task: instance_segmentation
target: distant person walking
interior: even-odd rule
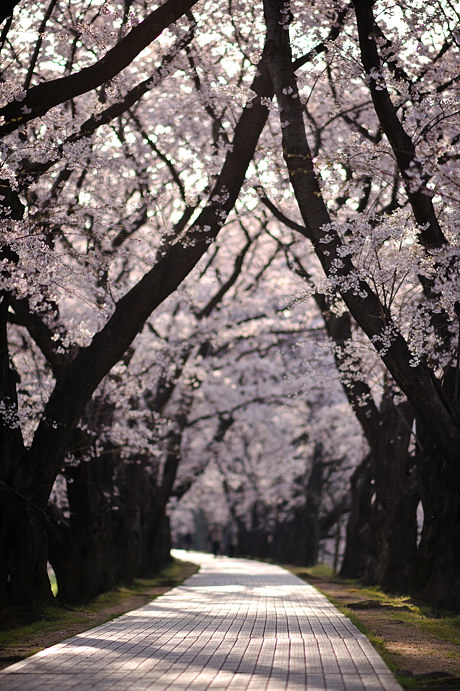
[[[209,540],[211,544],[212,553],[216,556],[220,554],[221,550],[223,534],[222,527],[218,524],[212,524],[209,529]]]

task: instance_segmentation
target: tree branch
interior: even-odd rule
[[[149,14],[140,24],[135,27],[97,62],[75,74],[49,81],[31,88],[22,101],[13,101],[0,109],[0,118],[4,117],[4,123],[0,128],[0,136],[10,133],[22,125],[45,114],[52,108],[70,99],[90,91],[108,81],[118,74],[126,67],[171,24],[178,20],[195,4],[197,0],[167,0],[164,4]]]
[[[379,56],[375,39],[376,28],[371,4],[366,0],[353,0],[357,22],[361,55],[375,110],[381,126],[389,141],[396,159],[416,221],[420,226],[420,240],[423,245],[429,248],[438,248],[447,243],[436,216],[431,199],[429,191],[426,186],[430,176],[425,174],[420,163],[417,158],[414,144],[399,120],[387,89],[382,72],[382,64]]]
[[[88,118],[81,126],[79,132],[68,137],[57,149],[57,155],[48,161],[31,163],[26,160],[21,163],[20,188],[21,190],[39,176],[43,174],[53,166],[62,154],[66,146],[90,137],[98,128],[112,121],[127,111],[149,91],[160,83],[163,78],[167,76],[167,72],[178,52],[193,39],[193,31],[190,30],[174,44],[173,48],[168,54],[164,56],[160,67],[154,74],[138,84],[126,93],[122,99],[111,105],[99,113]]]
[[[232,149],[228,152],[207,204],[183,239],[163,250],[152,269],[118,302],[115,311],[102,330],[94,336],[91,344],[81,350],[57,382],[36,432],[30,453],[30,460],[32,492],[39,502],[46,502],[69,438],[70,431],[101,380],[122,356],[152,312],[172,293],[190,272],[206,251],[211,241],[216,237],[235,203],[245,178],[247,169],[252,159],[269,111],[260,98],[272,98],[273,90],[266,62],[266,54],[264,50],[251,88],[260,97],[253,100],[243,110],[235,128]],[[48,459],[44,459],[44,447],[48,448]],[[50,421],[54,428],[54,434],[50,434]]]
[[[353,317],[372,343],[395,380],[421,417],[431,430],[436,443],[447,459],[456,484],[460,489],[460,469],[458,465],[458,449],[460,445],[460,436],[453,407],[445,396],[439,383],[430,369],[423,363],[414,366],[408,345],[392,319],[368,284],[361,279],[329,216],[314,168],[311,153],[306,136],[301,103],[292,63],[292,58],[285,17],[286,5],[277,0],[264,0],[264,11],[267,28],[267,50],[270,69],[282,120],[282,148],[292,187],[304,222],[311,235],[316,254],[326,274],[336,286]]]

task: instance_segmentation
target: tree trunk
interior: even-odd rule
[[[243,555],[265,559],[272,556],[272,548],[274,537],[273,528],[270,529],[269,522],[267,518],[267,512],[265,508],[259,501],[255,501],[250,510],[251,522],[249,528],[243,520],[238,520],[238,546],[239,552]]]
[[[36,614],[40,606],[54,603],[47,571],[46,517],[41,508],[32,504],[19,492],[0,482],[0,609],[20,606]]]
[[[428,433],[418,424],[417,431],[421,449],[417,455],[417,472],[424,515],[423,530],[411,574],[411,596],[434,607],[460,611],[460,498],[456,490],[448,464],[444,461]]]
[[[372,451],[354,473],[351,486],[352,506],[347,529],[347,542],[340,576],[352,578],[363,578],[367,583],[376,584],[391,592],[409,592],[411,567],[415,557],[417,534],[416,511],[419,498],[415,475],[414,460],[409,453],[413,415],[411,406],[407,403],[395,405],[390,392],[383,397],[378,413],[379,423],[376,428],[367,430],[366,436]]]
[[[354,471],[351,480],[351,509],[347,524],[346,537],[346,545],[339,575],[344,578],[370,578],[371,582],[375,583],[376,575],[372,565],[376,562],[376,547],[375,528],[373,519],[372,498],[374,491],[373,485],[374,471],[371,454],[369,454]]]
[[[140,549],[138,569],[136,576],[143,578],[152,578],[170,559],[171,542],[169,530],[169,522],[166,515],[166,506],[169,496],[163,500],[160,494],[156,479],[145,473],[143,481],[139,486],[140,532]]]
[[[47,573],[47,554],[45,526],[45,515],[43,507],[29,499],[29,476],[27,472],[22,475],[15,472],[17,465],[23,462],[27,468],[27,452],[24,447],[18,419],[16,386],[18,382],[18,376],[10,360],[7,335],[7,316],[9,304],[8,296],[4,293],[0,294],[0,483],[0,609],[10,606],[16,607],[20,604],[27,609],[51,603],[53,598]],[[11,256],[4,247],[0,253],[0,258],[5,255],[11,260]]]
[[[78,466],[66,469],[67,491],[70,514],[68,522],[56,517],[56,511],[51,511],[52,521],[49,531],[49,558],[56,575],[59,601],[74,605],[85,603],[116,585],[116,566],[112,558],[113,527],[111,497],[113,493],[113,471],[111,459],[99,459],[89,462],[81,462]]]
[[[411,566],[415,557],[417,535],[416,512],[419,496],[416,483],[413,459],[408,452],[413,418],[412,407],[407,403],[395,405],[391,396],[384,396],[380,408],[382,424],[379,439],[374,440],[375,491],[374,518],[377,545],[376,572],[376,583],[384,589],[391,592],[408,593],[409,587]]]
[[[117,469],[116,482],[119,494],[116,509],[113,513],[113,522],[114,528],[112,550],[112,558],[117,571],[117,583],[130,584],[139,574],[139,569],[142,557],[143,528],[142,519],[144,508],[144,499],[142,489],[148,493],[151,479],[145,468],[145,462],[141,459],[137,459],[141,462],[126,462],[120,463]]]
[[[324,465],[322,455],[322,446],[318,443],[316,446],[312,461],[312,466],[305,489],[305,505],[302,511],[302,523],[301,550],[303,553],[303,564],[308,565],[313,565],[317,563],[319,554],[320,528],[320,512],[323,494],[324,472]]]

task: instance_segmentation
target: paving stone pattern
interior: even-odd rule
[[[0,674],[0,689],[6,691],[73,690],[143,691],[150,689],[156,691],[212,690],[253,691],[307,690],[312,691],[397,691],[401,688],[368,640],[316,589],[277,566],[248,560],[177,551],[176,555],[201,564],[200,572],[159,598],[108,623],[78,635],[9,667]]]

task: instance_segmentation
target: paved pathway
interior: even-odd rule
[[[183,584],[148,604],[103,625],[76,636],[11,666],[0,673],[0,689],[6,691],[56,690],[155,691],[213,690],[254,691],[308,690],[315,691],[400,691],[400,687],[367,639],[334,607],[316,589],[277,566],[246,560],[180,552],[176,554],[201,564],[201,571]]]

